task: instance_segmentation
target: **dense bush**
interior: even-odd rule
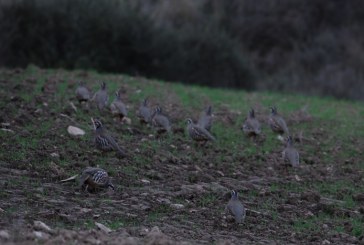
[[[178,81],[218,86],[241,87],[248,89],[269,89],[331,95],[343,98],[364,99],[364,64],[363,51],[364,35],[361,29],[364,23],[364,1],[318,0],[247,0],[243,1],[237,0],[222,1],[218,0],[103,0],[3,0],[0,4],[0,66],[26,66],[29,62],[44,67],[89,68],[109,72],[121,72]]]

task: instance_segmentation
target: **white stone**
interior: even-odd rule
[[[95,224],[98,228],[106,233],[110,233],[112,230],[104,225],[100,223],[96,222],[95,223]]]
[[[79,136],[81,136],[85,134],[85,131],[79,128],[72,126],[68,126],[67,130],[70,135]]]

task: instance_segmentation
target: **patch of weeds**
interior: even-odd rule
[[[120,219],[109,221],[108,220],[107,224],[109,228],[114,230],[118,229],[122,227],[126,227],[127,225],[127,221],[126,219],[118,218]]]
[[[122,171],[123,173],[132,177],[134,176],[135,177],[137,176],[137,172],[134,167],[135,166],[129,165],[125,165],[121,167],[122,169]]]
[[[216,204],[216,203],[218,199],[217,195],[212,193],[210,194],[206,194],[199,196],[198,200],[197,201],[197,206],[202,207],[207,207]]]
[[[351,221],[351,222],[353,229],[351,232],[351,234],[357,237],[360,237],[364,235],[364,223],[362,219],[363,218],[358,217],[357,218],[353,218]]]
[[[150,212],[147,218],[147,219],[149,222],[153,222],[157,221],[163,217],[164,215],[164,214],[156,212]]]
[[[165,205],[164,204],[160,205],[152,211],[149,213],[147,218],[149,222],[153,222],[157,221],[163,217],[167,215],[172,214],[170,213],[174,211],[172,209],[169,205]]]
[[[133,156],[133,162],[136,166],[141,167],[146,165],[151,161],[150,158],[141,154],[139,155],[137,155]]]
[[[299,218],[295,220],[293,224],[293,228],[295,232],[301,232],[314,231],[318,229],[318,228],[316,224],[314,219],[308,218]]]
[[[95,228],[95,221],[92,219],[88,219],[83,222],[83,226],[87,229],[91,229]]]

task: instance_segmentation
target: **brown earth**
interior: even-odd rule
[[[255,244],[364,244],[363,237],[355,237],[350,232],[352,228],[349,223],[341,233],[333,231],[333,224],[328,221],[319,229],[307,233],[294,230],[292,226],[297,219],[327,213],[342,217],[363,217],[363,200],[357,197],[360,205],[351,209],[340,207],[340,192],[336,199],[326,198],[314,189],[308,188],[301,192],[287,191],[285,185],[305,186],[313,181],[332,182],[344,179],[356,180],[359,187],[363,185],[363,172],[350,167],[359,159],[344,159],[333,166],[322,163],[320,158],[303,151],[302,163],[299,169],[286,171],[281,165],[281,147],[268,154],[259,151],[254,155],[248,156],[209,144],[205,147],[197,147],[178,129],[172,137],[155,135],[153,130],[138,124],[133,117],[132,126],[117,124],[106,112],[103,116],[106,128],[115,134],[120,144],[126,148],[129,155],[126,159],[119,159],[113,153],[102,155],[94,149],[91,142],[92,130],[90,121],[81,120],[78,114],[80,110],[88,120],[92,115],[92,110],[78,104],[72,97],[75,86],[75,82],[70,82],[66,89],[71,95],[66,99],[57,95],[61,83],[65,82],[56,75],[52,77],[43,71],[33,77],[22,77],[23,70],[2,72],[0,97],[3,102],[0,116],[3,132],[1,141],[0,174],[0,241],[4,244],[27,244],[31,243],[62,244]],[[85,167],[98,165],[109,171],[117,190],[88,193],[80,191],[75,183],[60,184],[59,181],[79,172]],[[230,215],[225,214],[224,209],[232,189],[239,191],[240,198],[248,210],[244,224],[236,225]],[[173,100],[173,93],[168,99],[167,110],[173,122],[183,121],[187,113],[179,109],[182,102]],[[315,128],[309,137],[303,139],[303,144],[320,144],[317,139],[331,137],[325,128],[327,122],[321,121],[322,127]],[[234,124],[237,116],[227,108],[221,107],[216,114],[217,120]],[[48,76],[47,80],[40,93],[28,101],[19,95],[36,90],[38,76]],[[70,124],[85,129],[86,135],[81,139],[68,136],[66,129]],[[123,92],[132,115],[139,105],[125,95],[134,90],[133,86],[123,85]],[[307,123],[315,119],[297,112],[290,117],[290,123]],[[363,152],[363,139],[352,138],[357,152]],[[42,139],[33,144],[19,145],[23,138],[31,139],[33,137]],[[101,230],[95,226],[95,221],[111,228],[111,232]],[[11,153],[23,152],[25,146],[27,151],[20,158],[12,158]],[[34,221],[43,221],[51,230],[34,225]],[[49,130],[41,134],[36,133],[49,122]],[[332,153],[339,150],[341,146],[339,141],[332,149]],[[69,104],[70,100],[76,105],[78,112],[74,111]],[[264,204],[271,209],[264,210]],[[76,78],[83,74],[77,73]]]

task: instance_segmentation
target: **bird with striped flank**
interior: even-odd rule
[[[79,178],[79,182],[81,189],[91,192],[96,191],[102,189],[110,188],[114,190],[115,190],[115,188],[113,184],[112,184],[107,172],[101,168],[89,167],[84,170]]]
[[[210,132],[211,132],[212,122],[212,106],[210,105],[201,112],[200,115],[199,119],[197,124],[201,127],[204,128]]]
[[[291,136],[288,136],[286,140],[286,148],[283,150],[282,155],[283,158],[286,165],[290,165],[293,167],[298,167],[299,165],[299,155],[298,151],[294,148],[293,144],[293,140]]]
[[[108,95],[106,87],[106,83],[104,82],[103,81],[100,85],[100,89],[95,93],[92,99],[96,105],[99,110],[101,111],[107,106],[109,98]]]
[[[255,137],[260,135],[261,133],[261,126],[260,122],[256,119],[254,109],[251,109],[247,117],[242,126],[242,129],[246,136],[247,135],[249,137]]]
[[[192,119],[188,118],[187,121],[187,131],[189,136],[195,141],[199,143],[205,143],[208,141],[216,141],[215,137],[211,135],[211,133],[204,128],[197,124],[193,123]]]
[[[137,115],[139,119],[141,124],[149,124],[151,121],[152,114],[152,110],[150,109],[148,105],[149,101],[147,97],[146,99],[144,99],[139,108]]]
[[[236,224],[237,223],[242,223],[244,220],[246,215],[246,211],[245,208],[238,198],[238,193],[234,190],[232,190],[231,193],[231,198],[226,206],[226,209],[224,210],[227,210],[234,216]]]
[[[167,133],[171,132],[171,124],[169,120],[166,116],[162,114],[162,111],[161,107],[157,106],[151,118],[152,125],[156,128],[158,133],[169,132]]]
[[[123,119],[123,118],[127,116],[127,109],[125,105],[121,100],[120,92],[119,91],[115,93],[115,98],[113,102],[111,103],[110,108],[111,112],[114,116],[118,116],[121,122]]]
[[[91,118],[92,123],[93,122],[95,130],[94,141],[96,148],[103,152],[114,151],[112,150],[116,151],[118,156],[120,157],[124,157],[127,155],[126,154],[125,150],[120,147],[112,136],[109,135],[109,134],[104,128],[100,120]]]
[[[289,131],[286,123],[283,117],[277,112],[277,108],[273,106],[273,107],[269,108],[271,109],[271,113],[268,120],[268,123],[272,131],[280,135],[287,134],[288,136],[289,132]]]
[[[76,97],[79,102],[80,103],[84,102],[88,102],[90,100],[91,96],[91,94],[89,90],[84,84],[81,80],[78,84],[78,87],[76,89]]]

